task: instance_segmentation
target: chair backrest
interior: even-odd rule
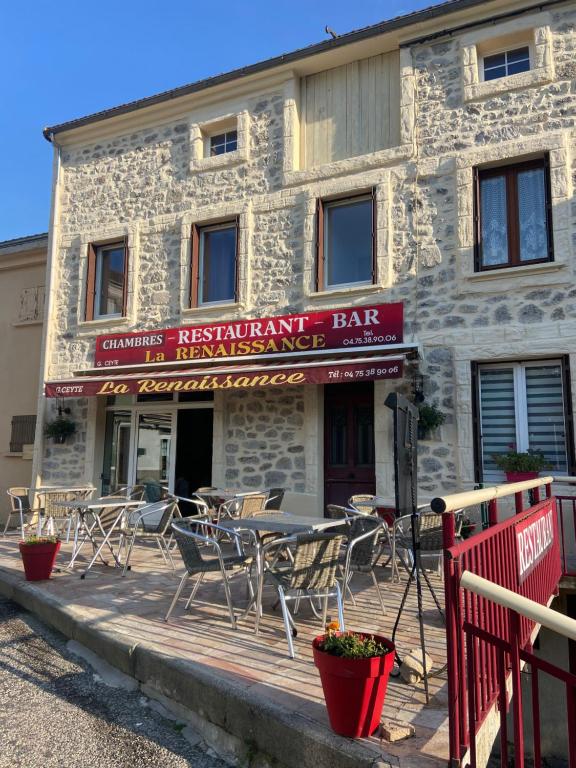
[[[325,516],[327,519],[336,520],[343,520],[347,518],[352,514],[356,514],[354,510],[349,510],[345,507],[332,504],[328,504],[326,507]],[[337,533],[348,536],[350,531],[350,521],[347,520],[346,522],[339,526],[334,526],[330,528],[330,532]]]
[[[92,486],[64,489],[46,490],[42,492],[44,511],[46,517],[66,517],[70,515],[72,510],[60,506],[58,502],[67,501],[84,500],[90,498],[94,490]]]
[[[364,566],[372,566],[380,554],[382,542],[381,540],[384,532],[384,524],[379,518],[370,516],[363,515],[355,517],[351,522],[350,527],[350,536],[349,540],[350,544],[363,535],[373,531],[373,536],[367,536],[356,543],[352,546],[350,556],[350,564],[352,568]]]
[[[11,487],[6,491],[10,499],[11,509],[14,512],[28,513],[32,511],[29,498],[29,488],[25,487]]]
[[[248,518],[258,514],[260,512],[265,511],[265,506],[267,498],[267,493],[257,493],[255,494],[247,495],[240,498],[238,509],[238,517],[243,518]]]
[[[363,505],[362,502],[374,501],[374,495],[366,494],[356,494],[351,496],[348,502],[351,506],[355,508],[360,513],[368,515],[372,515],[376,514],[376,508],[372,505]]]
[[[197,489],[192,495],[192,497],[197,496],[207,504],[212,511],[218,508],[220,500],[212,494],[218,490],[218,488],[209,486],[211,487],[201,487]]]
[[[163,501],[151,503],[138,508],[136,511],[138,515],[146,514],[142,521],[143,528],[146,532],[164,535],[167,531],[174,518],[182,518],[177,502],[173,500],[163,500]]]
[[[421,552],[437,552],[443,550],[443,537],[442,516],[435,513],[425,513],[419,515],[419,534],[420,548]]]
[[[210,525],[205,523],[202,527],[202,522],[187,518],[177,523],[172,523],[172,530],[185,567],[189,574],[201,572],[205,569],[205,561],[202,555],[201,545],[201,539],[209,535]]]
[[[296,537],[296,547],[294,553],[294,559],[289,586],[290,589],[313,590],[331,589],[336,584],[340,547],[343,541],[343,536],[337,534],[315,533],[313,534],[303,534]]]
[[[282,502],[285,492],[285,488],[273,488],[269,489],[265,505],[266,510],[280,510]]]

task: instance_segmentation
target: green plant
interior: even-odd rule
[[[418,407],[419,415],[418,426],[425,432],[430,432],[441,426],[445,421],[445,414],[434,404],[421,403]]]
[[[389,648],[376,641],[373,635],[353,632],[339,632],[337,623],[332,621],[327,627],[322,643],[318,646],[320,650],[332,655],[352,659],[363,659],[383,656],[390,652]]]
[[[39,536],[33,535],[23,540],[21,543],[28,545],[54,544],[59,541],[59,536]]]
[[[52,421],[46,423],[44,429],[44,435],[47,437],[52,438],[63,443],[64,440],[75,432],[76,428],[75,421],[59,416]]]
[[[518,452],[514,448],[505,453],[497,454],[492,454],[492,459],[499,468],[506,472],[538,472],[544,469],[551,469],[552,465],[547,460],[544,454],[541,450],[530,449],[525,452]]]

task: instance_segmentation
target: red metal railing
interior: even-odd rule
[[[556,496],[557,501],[560,530],[560,538],[563,576],[576,576],[576,496]]]
[[[524,510],[522,491],[528,483],[511,486],[510,490],[489,489],[461,495],[465,506],[488,500],[490,528],[461,543],[455,539],[454,505],[459,496],[449,497],[452,503],[445,512],[441,505],[449,499],[434,500],[432,507],[443,512],[445,584],[448,665],[448,696],[453,705],[450,712],[450,746],[451,764],[460,766],[460,762],[498,698],[505,695],[507,666],[503,667],[501,656],[501,643],[508,645],[517,641],[522,650],[527,652],[535,623],[524,617],[518,618],[518,627],[514,626],[508,610],[480,596],[461,588],[460,579],[463,572],[467,571],[545,606],[556,592],[561,576],[561,560],[555,499],[551,495],[551,478],[546,478],[546,498],[541,502],[538,481],[531,481],[531,506]],[[514,494],[516,515],[498,523],[498,497]],[[518,549],[528,536],[528,549]]]

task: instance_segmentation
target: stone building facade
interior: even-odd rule
[[[576,394],[576,287],[574,281],[575,218],[576,4],[544,1],[535,12],[527,2],[457,2],[370,28],[243,71],[46,130],[55,150],[48,326],[43,371],[45,381],[69,380],[94,366],[97,336],[400,302],[404,305],[404,341],[419,349],[419,359],[406,362],[403,380],[378,380],[371,384],[374,490],[390,499],[393,492],[392,419],[384,401],[388,392],[422,390],[426,402],[437,406],[446,417],[442,426],[419,443],[421,492],[430,496],[498,478],[480,439],[493,424],[478,392],[484,365],[504,363],[514,388],[515,425],[505,427],[531,447],[533,412],[517,382],[533,382],[533,366],[555,380],[549,407],[557,441],[544,449],[556,455],[555,473],[573,474],[574,445],[571,413]],[[204,484],[249,488],[279,486],[315,494],[322,508],[327,467],[326,386],[309,384],[270,391],[215,392],[211,402],[92,397],[67,400],[78,428],[66,445],[52,445],[37,434],[35,464],[37,484],[110,483],[111,440],[118,458],[119,433],[111,433],[114,410],[124,412],[124,479],[137,480],[140,445],[135,434],[146,421],[145,408],[166,420],[157,430],[168,454],[161,479],[174,486],[182,471],[175,467],[185,431],[194,439],[194,420],[178,416],[181,410],[213,411],[211,435],[195,434],[211,458]],[[498,269],[478,269],[478,174],[520,163],[541,162],[546,181],[547,217],[554,252]],[[368,284],[317,287],[318,201],[373,193],[374,278]],[[237,222],[236,300],[190,307],[193,227],[233,220]],[[123,316],[86,319],[86,293],[92,245],[117,241],[128,243]],[[210,156],[210,136],[235,132],[235,149]],[[512,53],[528,50],[529,69],[515,70]],[[487,80],[487,66],[503,55],[505,72]],[[56,401],[40,398],[44,420],[54,411]]]

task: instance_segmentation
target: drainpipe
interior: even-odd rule
[[[54,283],[54,269],[59,239],[59,224],[61,165],[61,147],[55,142],[53,133],[48,137],[54,146],[51,198],[51,205],[46,276],[45,301],[39,373],[39,388],[36,412],[37,416],[31,482],[33,488],[41,486],[42,467],[45,439],[43,431],[47,407],[47,402],[44,396],[44,382],[48,377],[50,362],[51,340],[53,335],[50,327],[56,287]]]

